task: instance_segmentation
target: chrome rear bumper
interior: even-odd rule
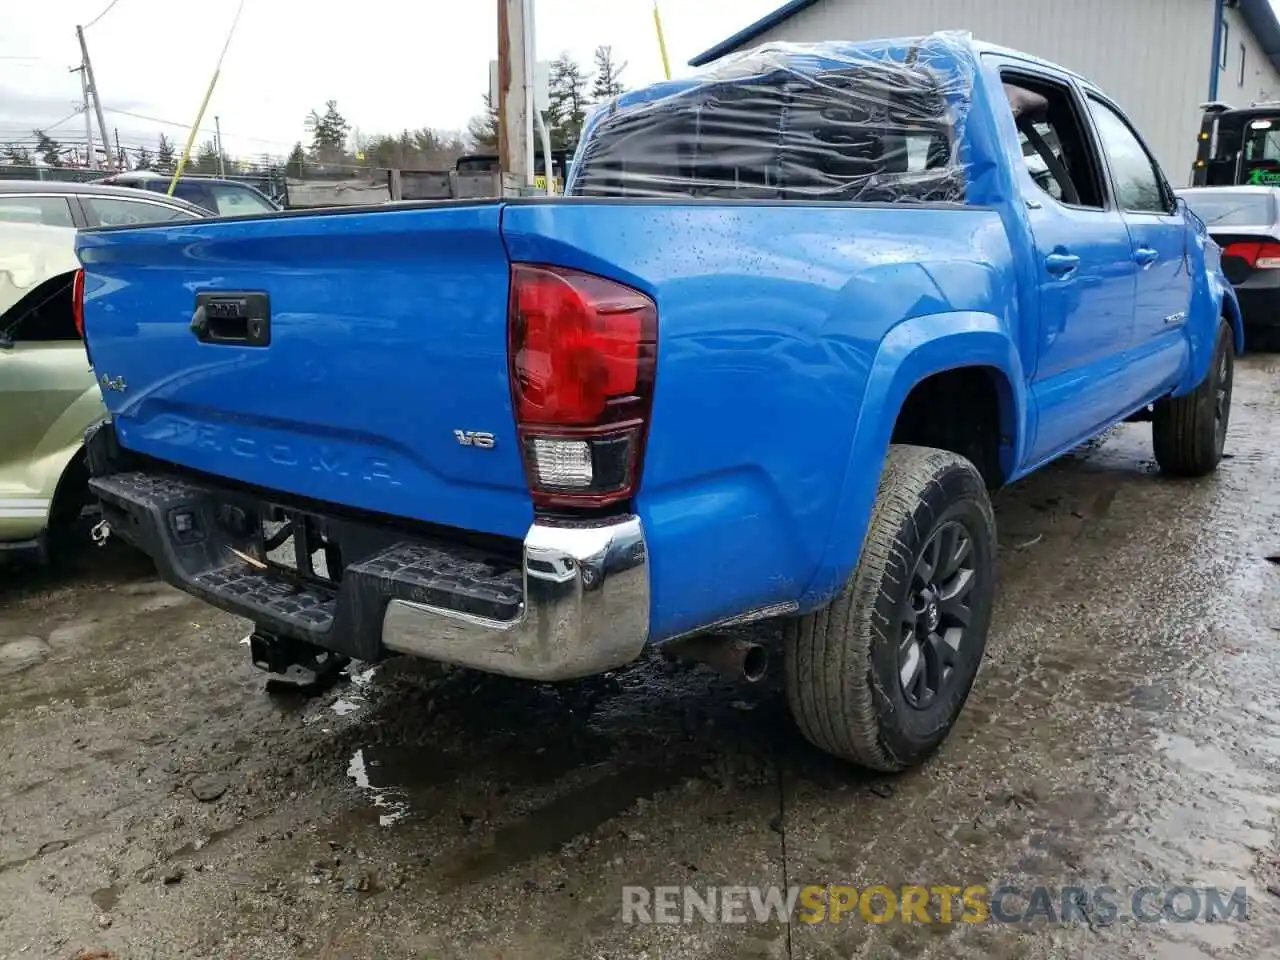
[[[576,678],[605,672],[633,661],[640,655],[649,633],[650,587],[646,544],[640,519],[634,516],[596,526],[533,524],[524,540],[523,564],[524,598],[518,618],[502,622],[402,599],[390,599],[383,618],[382,643],[388,650],[509,676],[547,681]]]

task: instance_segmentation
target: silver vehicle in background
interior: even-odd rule
[[[1209,233],[1222,249],[1222,271],[1235,289],[1245,324],[1251,334],[1273,337],[1280,326],[1280,189],[1266,186],[1240,185],[1236,186],[1185,188],[1174,191],[1205,224]]]

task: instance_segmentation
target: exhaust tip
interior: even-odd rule
[[[769,655],[766,647],[759,644],[751,644],[744,652],[742,659],[742,678],[749,683],[756,683],[762,681],[767,674],[769,665]]]
[[[768,672],[770,661],[770,653],[766,645],[725,635],[709,634],[682,638],[666,646],[665,651],[668,655],[705,664],[733,680],[754,684],[764,679]]]

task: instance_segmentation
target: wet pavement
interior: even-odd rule
[[[157,583],[146,563],[122,547],[87,551],[69,571],[0,574],[0,957],[231,958],[821,958],[1280,958],[1280,568],[1265,558],[1280,553],[1280,358],[1265,354],[1240,361],[1228,458],[1214,478],[1181,483],[1156,476],[1147,424],[1128,425],[999,496],[1001,589],[986,663],[951,739],[924,769],[893,778],[859,774],[807,748],[789,722],[775,682],[740,688],[705,670],[651,659],[615,676],[554,688],[400,661],[364,668],[321,697],[267,694],[241,643],[247,626]],[[623,887],[824,886],[1007,885],[1021,890],[1114,887],[1121,918],[1087,905],[1063,925],[1049,922],[870,923],[855,909],[836,923],[779,922],[623,924]],[[1246,888],[1247,914],[1213,922],[1125,923],[1130,890],[1148,886],[1157,911],[1169,889]],[[1003,912],[1012,921],[1026,907],[1015,896]]]

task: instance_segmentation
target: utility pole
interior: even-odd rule
[[[90,169],[98,170],[95,151],[89,100],[88,85],[83,64],[79,67],[71,68],[69,72],[79,72],[82,86],[82,112],[84,117],[86,138],[88,153],[88,164]]]
[[[76,30],[77,36],[82,53],[82,63],[87,84],[87,92],[92,95],[99,131],[104,148],[104,153],[110,154],[100,97],[94,76],[84,36],[83,28],[77,24]]]
[[[220,120],[219,116],[215,115],[215,138],[218,157],[218,164],[219,176],[225,176],[224,156],[223,151],[220,129]]]
[[[123,150],[121,146],[118,132],[118,128],[113,128],[113,132],[116,150],[115,157],[117,170],[123,172],[125,167],[124,154]]]
[[[498,80],[499,166],[503,176],[503,191],[505,195],[518,194],[533,183],[532,143],[533,53],[531,49],[531,11],[526,0],[498,0]]]

